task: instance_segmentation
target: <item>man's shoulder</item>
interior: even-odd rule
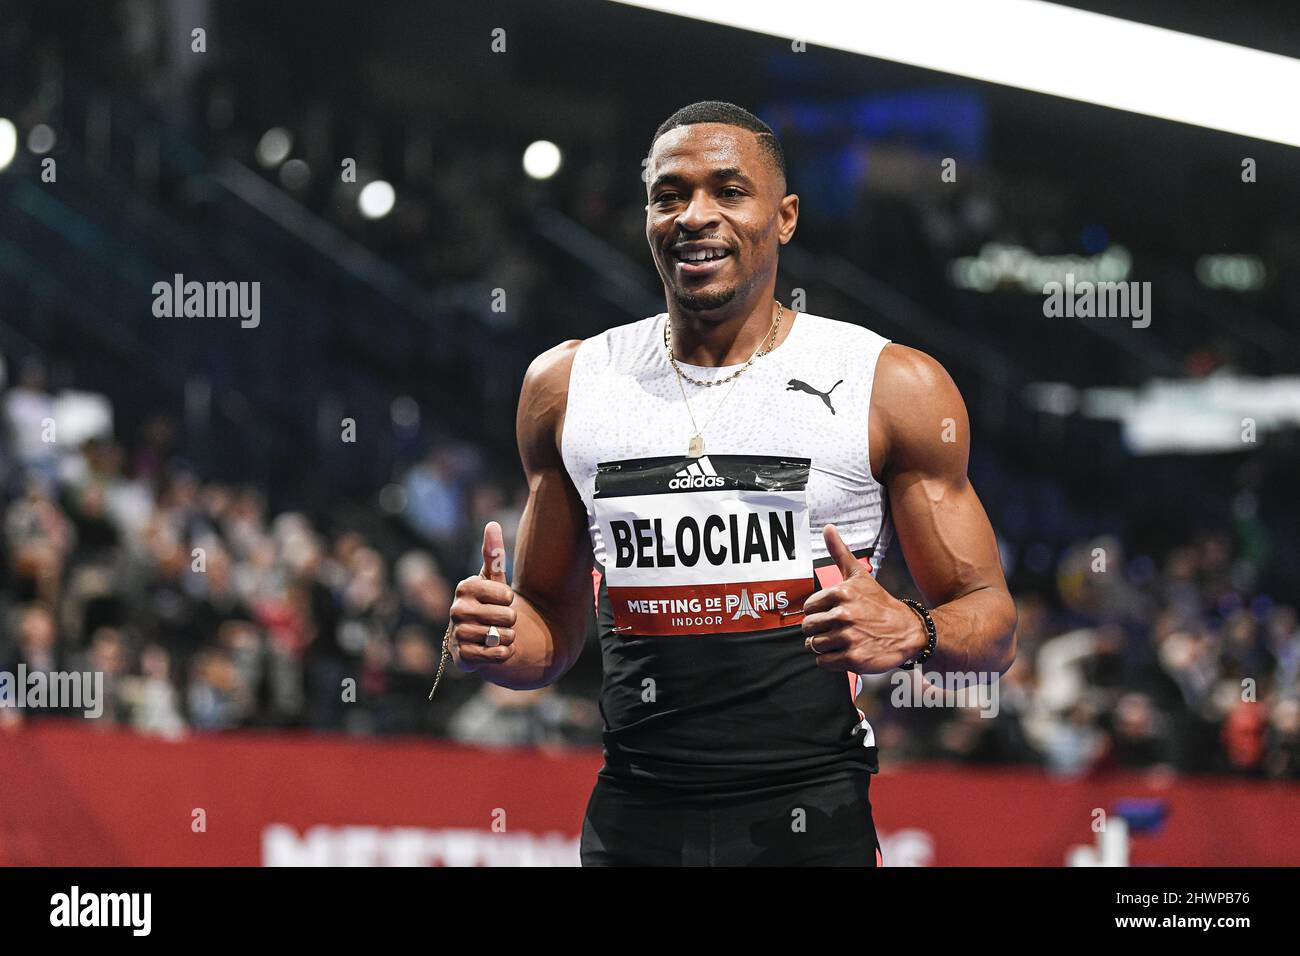
[[[517,420],[517,429],[521,442],[526,438],[531,442],[547,435],[552,436],[557,443],[567,409],[573,362],[584,340],[572,339],[564,341],[540,354],[530,363],[521,388]]]
[[[575,356],[585,340],[579,339],[571,339],[562,342],[536,356],[530,364],[525,376],[525,392],[531,386],[535,388],[553,388],[559,386],[567,387],[568,378]]]
[[[885,468],[913,465],[930,469],[964,473],[970,443],[968,415],[959,390],[944,366],[925,352],[892,342],[882,350],[877,363],[872,401],[872,427],[873,461],[883,474]]]
[[[877,390],[882,397],[889,397],[905,403],[914,401],[937,392],[955,390],[955,385],[944,366],[926,352],[890,341],[882,350],[878,360],[875,374]]]
[[[560,462],[559,439],[567,407],[569,383],[573,362],[584,340],[572,339],[560,343],[537,356],[530,364],[523,381],[516,421],[517,436],[525,468],[540,467],[546,462]]]
[[[602,366],[612,365],[619,356],[635,356],[644,354],[657,332],[660,314],[606,329],[586,339],[573,339],[562,342],[537,356],[530,365],[525,383],[551,386],[567,390],[570,375],[581,350],[584,363]]]

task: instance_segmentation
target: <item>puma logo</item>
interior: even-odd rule
[[[827,391],[823,392],[816,389],[804,382],[796,379],[791,379],[787,384],[787,390],[801,391],[810,394],[819,396],[833,415],[835,410],[830,400],[830,395],[839,384],[842,384],[842,379],[838,381]]]

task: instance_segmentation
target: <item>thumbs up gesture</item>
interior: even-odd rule
[[[802,627],[806,645],[816,656],[817,665],[827,670],[865,674],[883,673],[914,657],[925,648],[927,641],[924,624],[910,608],[889,594],[854,556],[833,525],[826,525],[822,532],[828,553],[835,561],[843,577],[842,582],[814,593],[805,603]]]
[[[458,583],[451,609],[451,625],[450,648],[456,664],[462,671],[471,672],[486,664],[496,664],[510,659],[514,653],[516,611],[513,605],[515,595],[507,582],[505,572],[506,557],[502,529],[498,522],[486,523],[483,540],[483,565],[478,575],[468,577]]]

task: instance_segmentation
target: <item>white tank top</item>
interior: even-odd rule
[[[600,709],[604,720],[605,777],[700,793],[753,793],[755,788],[877,771],[875,733],[853,701],[862,687],[859,676],[822,670],[803,643],[800,622],[806,597],[841,578],[826,552],[821,527],[833,522],[856,557],[876,571],[892,535],[883,489],[872,475],[869,458],[869,412],[876,361],[887,340],[864,327],[799,313],[785,341],[731,383],[710,388],[684,384],[705,441],[702,458],[687,454],[694,428],[663,342],[665,313],[604,332],[583,342],[574,355],[561,446],[566,469],[585,504],[598,572],[593,581],[603,672]],[[687,368],[689,375],[706,380],[724,377],[740,367]]]
[[[869,458],[869,412],[877,358],[889,340],[861,326],[799,312],[786,339],[773,352],[761,357],[732,384],[709,388],[683,383],[696,421],[704,428],[705,455],[783,456],[810,459],[807,493],[812,558],[821,564],[828,558],[820,528],[832,522],[849,548],[859,555],[870,549],[870,565],[877,570],[893,537],[882,487],[873,475]],[[694,427],[664,347],[666,312],[640,321],[609,329],[580,343],[572,366],[561,445],[565,466],[586,507],[595,560],[605,566],[605,546],[593,503],[597,463],[625,459],[686,455]],[[678,362],[693,377],[707,381],[725,377],[740,366],[700,367]]]

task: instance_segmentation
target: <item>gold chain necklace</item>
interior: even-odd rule
[[[673,354],[670,336],[671,318],[667,317],[665,321],[664,332],[665,347],[668,359],[676,374],[678,384],[694,430],[688,446],[688,455],[697,459],[704,454],[703,431],[720,410],[735,389],[735,384],[728,390],[703,426],[697,424],[683,385],[683,379],[701,387],[711,387],[734,381],[753,364],[757,358],[768,353],[773,349],[783,316],[783,306],[777,301],[777,314],[768,338],[766,347],[761,343],[745,364],[740,369],[724,378],[713,381],[695,379],[681,370]]]
[[[742,367],[727,377],[711,381],[696,379],[682,371],[673,353],[670,338],[671,318],[665,319],[664,340],[668,359],[678,376],[695,385],[703,387],[712,387],[724,384],[738,377],[749,368],[756,359],[772,350],[783,316],[783,306],[777,301],[778,312],[767,340],[767,348],[760,345]]]

